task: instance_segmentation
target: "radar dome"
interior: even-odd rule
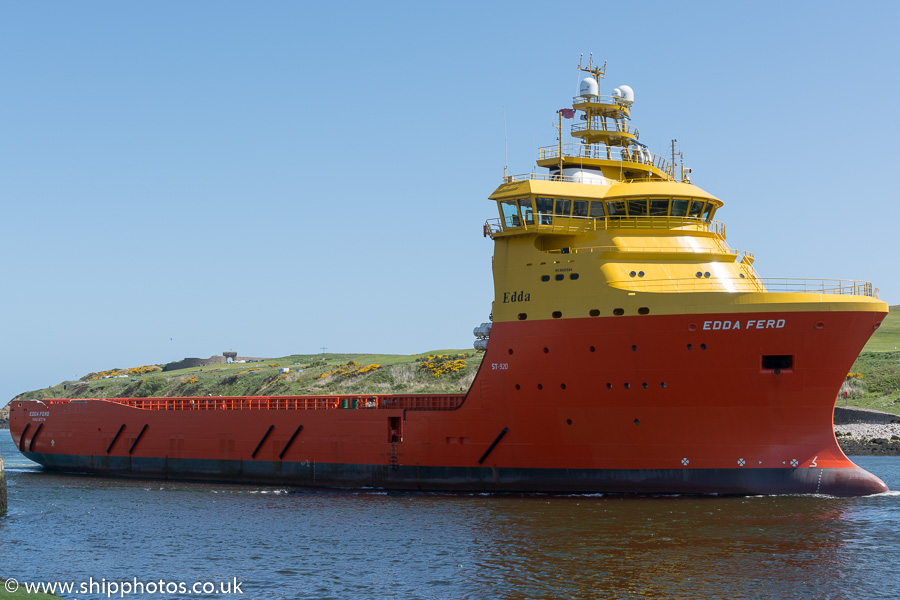
[[[579,95],[583,97],[599,97],[599,88],[598,83],[594,78],[589,77],[584,79],[580,82]]]
[[[612,90],[611,94],[613,97],[620,98],[622,97],[622,92],[620,88],[616,88]]]
[[[623,85],[618,88],[621,92],[623,99],[628,102],[634,102],[634,93],[631,87],[626,85]]]

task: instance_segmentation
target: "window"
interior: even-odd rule
[[[590,211],[589,216],[593,218],[604,218],[605,214],[604,207],[604,203],[600,201],[595,201],[590,203]]]
[[[547,225],[552,224],[553,200],[552,198],[537,197],[534,202],[535,210],[538,216],[538,224],[543,225]]]
[[[572,201],[567,199],[555,199],[555,209],[554,214],[560,216],[570,216],[572,207]]]
[[[588,201],[580,200],[574,200],[573,203],[573,209],[572,216],[577,217],[588,217]]]
[[[625,206],[625,201],[620,200],[618,201],[611,201],[607,202],[607,209],[610,216],[620,217],[624,217],[626,215]]]
[[[671,214],[673,216],[683,217],[687,215],[687,211],[690,201],[681,199],[673,199],[672,203]]]
[[[648,213],[648,199],[642,199],[638,200],[628,200],[628,216],[646,216]]]
[[[518,202],[521,217],[526,225],[534,225],[534,218],[532,202],[531,198],[520,198]]]
[[[650,202],[650,210],[649,214],[652,216],[665,216],[669,214],[669,199],[651,199]]]
[[[710,218],[711,211],[712,211],[714,207],[713,203],[709,202],[707,203],[706,203],[705,207],[702,213],[702,219],[706,220]]]
[[[520,220],[518,211],[517,200],[504,200],[499,203],[503,225],[505,228],[520,227]]]
[[[688,213],[687,217],[700,217],[705,203],[699,200],[692,200]]]

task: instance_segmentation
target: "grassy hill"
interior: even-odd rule
[[[838,402],[838,406],[858,406],[900,414],[900,306],[893,306],[881,326],[873,335],[851,368],[851,373],[840,391],[848,393],[849,398],[841,398]]]
[[[477,371],[483,354],[474,350],[437,350],[429,353],[411,355],[341,354],[294,355],[254,362],[219,364],[163,372],[155,365],[131,368],[116,368],[89,374],[76,381],[63,382],[52,387],[25,393],[20,398],[100,398],[123,397],[275,395],[379,393],[449,393],[467,390]]]

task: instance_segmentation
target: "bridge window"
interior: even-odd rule
[[[538,224],[543,225],[548,225],[552,224],[553,202],[553,198],[537,197],[534,202],[535,210],[538,216]]]
[[[599,201],[595,201],[590,203],[590,211],[589,216],[592,218],[605,218],[604,203]]]
[[[639,199],[637,200],[629,200],[627,210],[628,208],[628,216],[644,216],[648,214],[648,199]]]
[[[669,214],[669,199],[651,199],[650,202],[650,216],[665,216]]]
[[[705,207],[702,213],[702,219],[706,220],[711,218],[711,215],[713,211],[714,207],[713,203],[709,202],[705,206]]]
[[[626,216],[625,205],[625,201],[608,201],[607,204],[608,213],[610,216],[621,217]]]
[[[704,207],[705,202],[698,200],[692,200],[688,213],[687,217],[700,217]]]
[[[671,212],[671,216],[680,217],[686,216],[688,207],[690,201],[681,199],[673,199],[672,204]]]
[[[506,200],[498,202],[500,209],[501,215],[504,227],[519,227],[521,223],[518,211],[517,201],[513,199],[514,200]]]
[[[574,200],[573,203],[573,209],[572,216],[577,217],[588,217],[588,201],[580,200]]]
[[[554,214],[560,216],[568,216],[571,214],[572,204],[571,200],[565,199],[555,199],[555,209]]]
[[[521,217],[526,225],[534,225],[534,220],[533,207],[531,198],[520,198],[518,202]]]

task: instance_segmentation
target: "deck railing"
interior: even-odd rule
[[[725,239],[725,226],[722,222],[705,220],[698,217],[644,216],[620,217],[585,217],[544,214],[537,213],[529,220],[522,221],[518,216],[510,216],[505,219],[496,218],[485,220],[485,231],[491,235],[509,230],[526,231],[538,231],[550,233],[579,233],[611,229],[650,229],[699,231],[712,233]]]
[[[466,394],[402,394],[398,395],[378,394],[355,394],[350,395],[271,396],[191,397],[125,398],[47,399],[43,401],[50,404],[73,403],[93,401],[104,401],[144,410],[170,410],[174,411],[217,410],[321,410],[344,409],[396,409],[419,410],[454,410],[462,404]]]
[[[708,277],[703,276],[697,278],[649,279],[631,279],[607,282],[610,286],[628,291],[654,293],[714,292],[737,293],[757,292],[776,293],[798,293],[832,295],[848,295],[870,297],[875,297],[875,290],[870,282],[853,280],[786,278],[730,277]]]
[[[608,160],[637,163],[652,166],[672,176],[674,172],[669,161],[662,156],[645,149],[632,147],[627,148],[602,144],[579,144],[569,143],[562,146],[562,157]],[[538,160],[557,159],[561,156],[559,145],[555,145],[538,148]]]

